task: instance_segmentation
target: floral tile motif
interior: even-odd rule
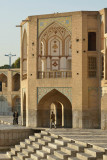
[[[72,33],[72,16],[67,16],[69,17],[59,17],[53,18],[39,19],[38,22],[38,37],[44,29],[52,23],[54,22],[58,22],[59,24],[63,24],[61,25],[66,27],[67,30],[68,28],[68,31]]]
[[[54,89],[58,90],[60,92],[66,96],[70,101],[72,104],[72,88],[70,87],[38,87],[37,90],[37,103],[39,103],[39,102],[42,98],[44,96],[49,92],[53,90]]]

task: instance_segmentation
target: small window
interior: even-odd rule
[[[92,56],[88,57],[88,77],[93,78],[97,76],[97,58],[95,57],[90,57]]]
[[[0,92],[2,92],[2,82],[0,82]]]
[[[96,51],[96,32],[88,32],[88,51]]]

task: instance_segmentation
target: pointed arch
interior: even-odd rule
[[[27,34],[25,29],[24,31],[22,43],[22,73],[25,74],[27,73]]]
[[[73,46],[71,44],[71,33],[61,24],[55,21],[46,27],[41,33],[39,37],[39,41],[38,48],[39,46],[38,53],[38,70],[39,72],[56,71],[66,71],[68,68],[68,66],[72,66],[68,64],[68,59],[71,59],[71,55],[72,49],[69,47]],[[41,65],[43,61],[44,66],[42,65]],[[69,69],[70,71],[71,67],[69,67]],[[69,61],[70,64],[72,62],[70,61]],[[45,71],[43,70],[45,67]]]
[[[1,73],[0,76],[0,91],[4,91],[7,90],[7,76],[3,73]]]
[[[51,111],[50,107],[52,103],[55,104],[56,108],[56,119],[58,119],[59,118],[58,122],[57,120],[57,125],[60,120],[60,123],[61,127],[63,123],[64,127],[72,127],[72,107],[71,103],[67,97],[57,90],[55,89],[53,89],[53,90],[49,92],[43,97],[42,98],[38,104],[38,126],[41,127],[49,127],[50,121],[50,115]],[[62,117],[62,119],[61,119],[58,117]],[[41,119],[39,118],[42,117]]]
[[[12,91],[19,91],[20,89],[20,75],[21,74],[17,73],[12,77]]]

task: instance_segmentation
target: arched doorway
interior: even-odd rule
[[[55,89],[51,91],[44,96],[40,101],[38,105],[38,118],[37,116],[38,127],[49,127],[50,125],[50,117],[52,110],[55,114],[55,122],[57,127],[72,127],[72,107],[71,103],[67,97],[57,90]]]
[[[21,74],[17,73],[12,77],[12,91],[19,91],[20,89],[20,75]]]
[[[7,76],[6,75],[2,73],[1,75],[0,73],[0,92],[7,91]]]

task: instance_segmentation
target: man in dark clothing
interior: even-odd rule
[[[51,117],[50,122],[50,127],[51,129],[53,124],[55,129],[56,128],[55,121],[55,114],[52,112],[51,116],[50,119]]]
[[[13,114],[13,125],[16,124],[18,124],[18,116],[19,116],[17,111],[16,110]]]

